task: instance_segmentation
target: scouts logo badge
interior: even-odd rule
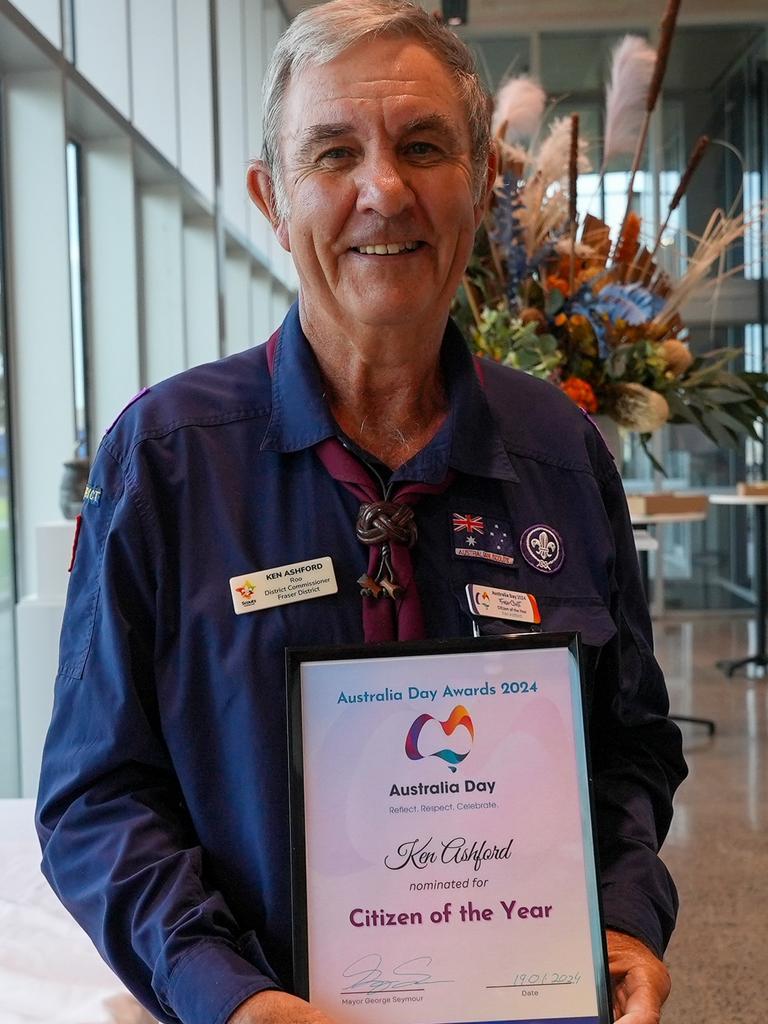
[[[507,521],[493,517],[454,512],[452,516],[452,535],[454,557],[479,559],[504,565],[513,566],[514,562],[511,526]]]
[[[564,550],[562,540],[556,531],[550,527],[542,524],[538,524],[526,530],[521,538],[520,544],[521,552],[526,561],[535,569],[543,573],[552,574],[556,572],[561,568],[564,561]]]

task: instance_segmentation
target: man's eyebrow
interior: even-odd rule
[[[296,154],[297,159],[302,162],[311,156],[317,146],[327,142],[352,133],[354,127],[349,123],[341,122],[315,124],[302,131],[299,136]]]
[[[435,113],[430,115],[414,118],[403,127],[403,136],[421,132],[436,132],[442,135],[455,145],[460,145],[460,133],[455,123],[447,116]]]

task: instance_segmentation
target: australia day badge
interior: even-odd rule
[[[486,515],[477,515],[464,512],[453,512],[451,519],[453,556],[462,559],[476,559],[512,567],[515,563],[511,524],[502,518]]]

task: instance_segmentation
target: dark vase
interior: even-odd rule
[[[88,458],[80,458],[76,457],[64,463],[64,469],[60,486],[60,508],[63,515],[66,519],[75,519],[81,510],[85,488],[88,481],[90,464]]]

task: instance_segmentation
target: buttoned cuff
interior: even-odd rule
[[[220,942],[200,944],[175,965],[166,985],[167,996],[159,996],[179,1021],[195,1024],[224,1024],[239,1005],[251,996],[261,991],[280,988],[275,981],[260,971],[233,948]]]
[[[631,886],[621,886],[614,884],[607,884],[602,891],[603,917],[604,928],[623,932],[643,942],[661,960],[666,945],[661,923],[652,901],[643,891]]]

